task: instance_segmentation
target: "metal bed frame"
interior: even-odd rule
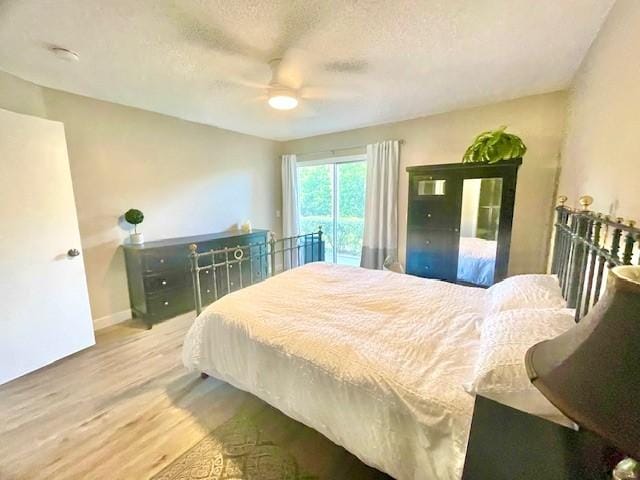
[[[225,295],[234,291],[259,282],[278,273],[312,262],[324,261],[324,245],[322,227],[319,227],[317,232],[277,239],[271,231],[269,241],[254,244],[199,252],[197,244],[189,244],[189,256],[193,283],[195,307],[198,315],[202,312],[203,306],[213,302]]]
[[[631,265],[635,262],[640,264],[639,244],[640,240],[640,229],[635,227],[636,222],[632,220],[625,221],[622,217],[612,218],[608,215],[590,211],[589,207],[593,202],[592,196],[583,196],[578,200],[582,208],[574,209],[566,206],[567,196],[558,197],[559,204],[556,208],[555,232],[551,272],[558,275],[560,286],[569,308],[575,308],[576,321],[580,321],[599,300],[606,286],[605,271],[619,265]]]

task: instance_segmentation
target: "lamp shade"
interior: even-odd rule
[[[580,426],[597,434],[626,454],[640,460],[640,267],[623,266],[614,268],[609,273],[606,292],[597,304],[579,324],[561,336],[536,344],[528,350],[525,360],[528,375],[532,382],[550,402]]]

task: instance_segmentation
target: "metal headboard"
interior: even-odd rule
[[[560,195],[556,213],[555,233],[551,272],[558,275],[561,288],[568,307],[575,308],[577,321],[587,314],[590,308],[597,303],[606,286],[606,270],[619,265],[631,265],[635,261],[640,264],[640,254],[638,250],[640,239],[640,229],[636,228],[634,220],[626,221],[621,216],[614,220],[610,216],[590,211],[589,207],[594,202],[591,196],[583,196],[578,200],[582,208],[574,209],[565,205],[568,197]]]
[[[190,244],[189,251],[195,304],[197,315],[201,313],[203,306],[213,302],[227,294],[258,282],[283,271],[312,262],[324,261],[324,245],[322,227],[316,232],[278,239],[271,233],[268,241],[254,244],[199,252],[197,244]]]

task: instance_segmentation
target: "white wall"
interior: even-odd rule
[[[280,231],[280,221],[275,214],[281,207],[280,167],[277,142],[181,120],[171,117],[39,87],[6,74],[0,74],[0,107],[46,117],[64,122],[93,318],[101,327],[113,320],[127,318],[129,306],[128,293],[121,243],[128,236],[127,225],[120,222],[120,217],[128,208],[140,208],[145,214],[145,221],[140,227],[148,240],[227,230],[235,223],[250,219],[255,227]]]
[[[508,131],[521,135],[529,149],[519,173],[511,250],[510,273],[537,272],[545,271],[551,225],[553,202],[565,121],[566,96],[564,92],[527,97],[501,103],[411,120],[291,141],[282,145],[282,152],[306,154],[379,141],[386,139],[402,139],[406,141],[401,148],[401,169],[399,195],[399,246],[401,262],[405,259],[408,182],[406,166],[460,162],[464,151],[478,133],[504,125],[510,126]]]
[[[618,0],[610,12],[606,21],[582,64],[570,91],[567,135],[562,154],[562,170],[558,193],[567,195],[572,205],[577,205],[577,200],[580,195],[588,194],[594,197],[594,210],[640,220],[640,196],[638,192],[638,178],[640,162],[640,2],[636,0]]]

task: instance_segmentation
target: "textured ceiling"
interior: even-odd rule
[[[0,69],[45,86],[273,139],[289,139],[377,124],[566,88],[615,0],[425,0],[421,1],[327,0],[218,0],[0,0]],[[268,60],[283,56],[282,80],[301,91],[301,108],[287,112],[274,111],[265,104],[265,88],[271,77]],[[80,53],[81,61],[75,64],[58,59],[47,50],[50,45],[59,45]]]

